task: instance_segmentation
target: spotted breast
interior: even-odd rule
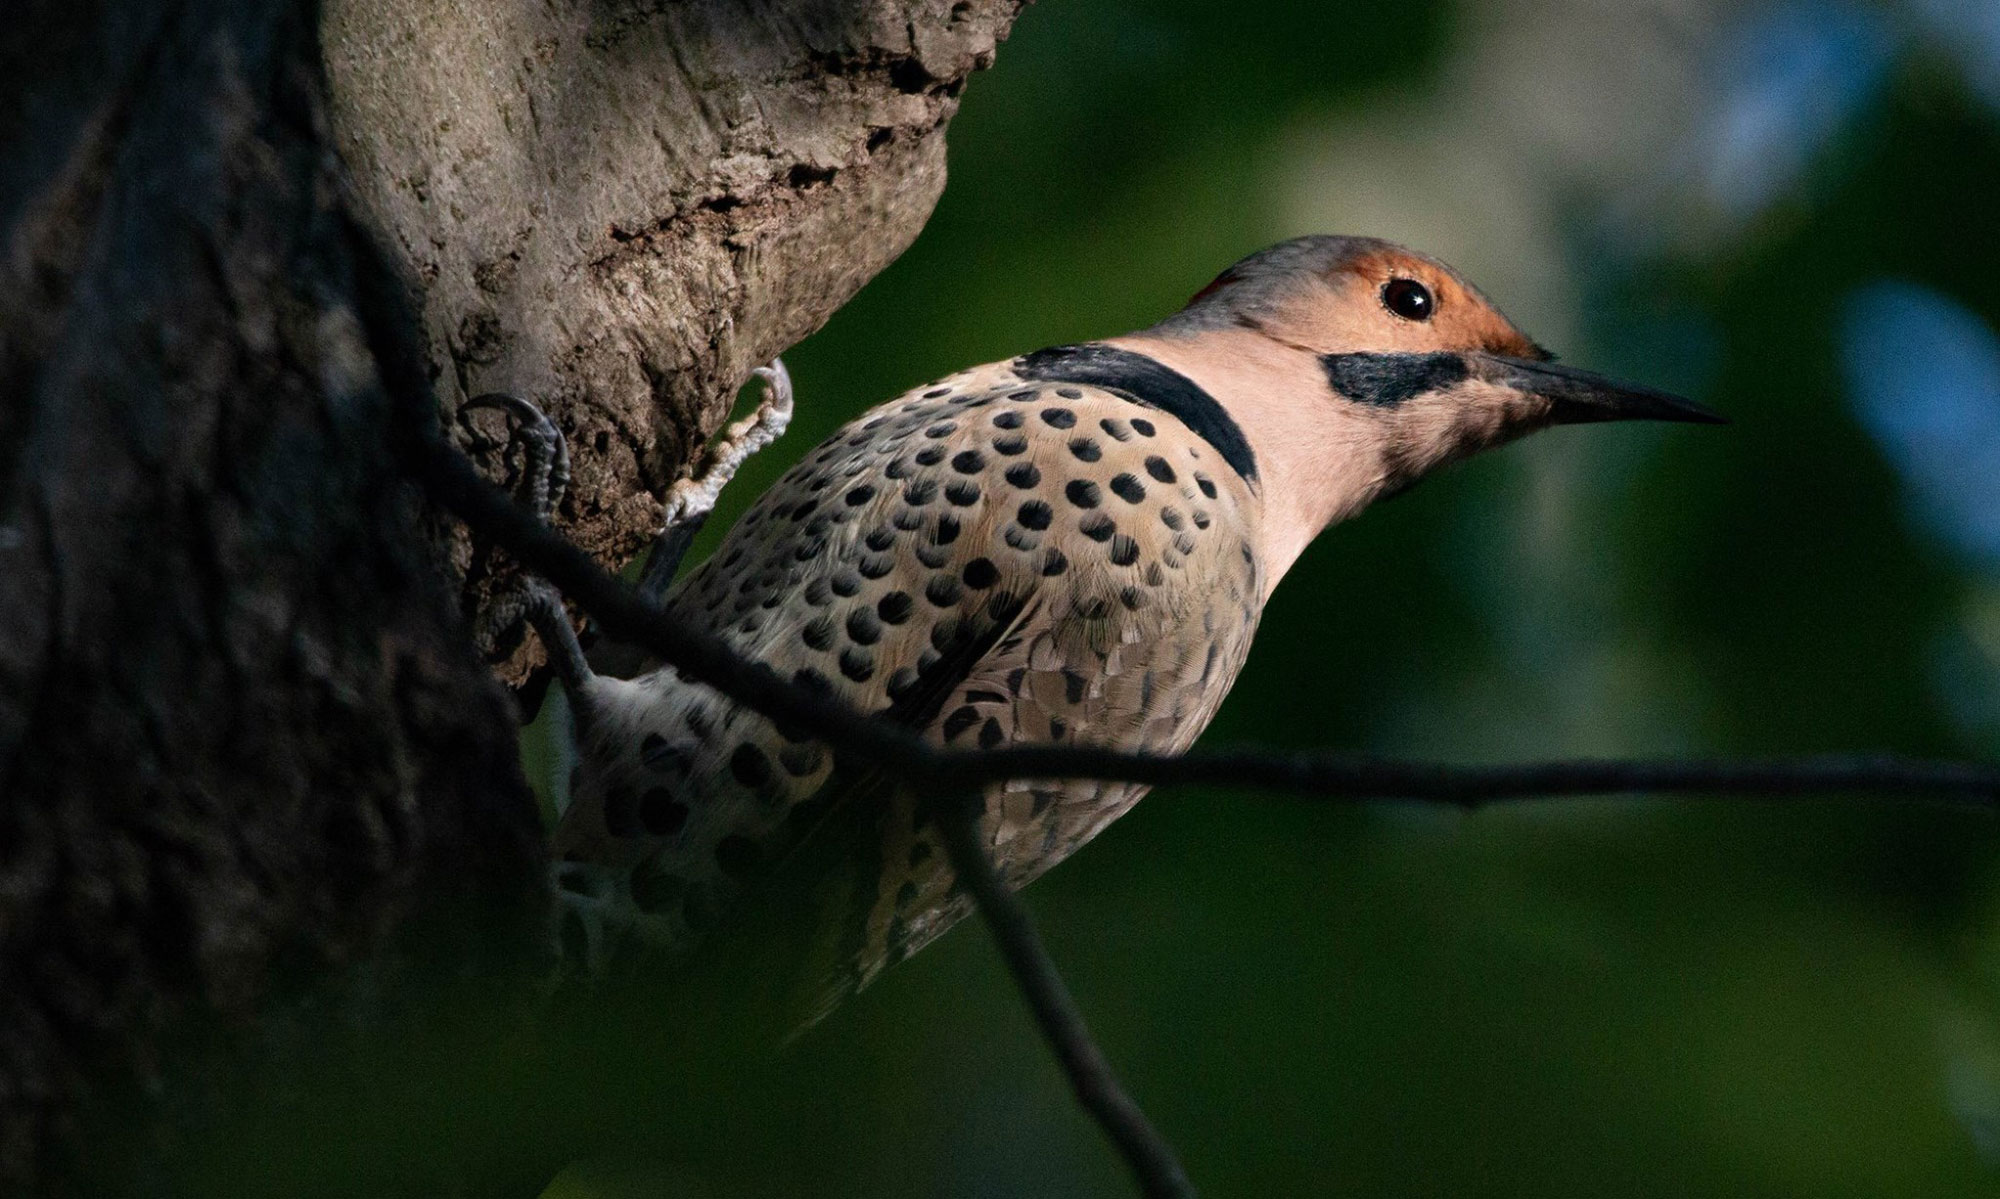
[[[874,409],[821,445],[748,510],[713,556],[678,584],[668,603],[674,619],[707,630],[797,682],[955,747],[1074,743],[1168,752],[1185,748],[1211,718],[1247,655],[1264,589],[1254,543],[1259,504],[1254,463],[1233,426],[1192,383],[1142,356],[1098,346],[1053,350],[960,373]],[[590,868],[566,876],[651,945],[687,946],[724,918],[746,889],[794,864],[812,841],[838,842],[855,870],[825,928],[836,993],[857,987],[946,929],[966,911],[938,837],[913,799],[836,762],[826,748],[666,669],[631,680],[594,679],[575,700],[586,709],[574,798],[558,833],[558,853]],[[1011,883],[1024,884],[1077,849],[1144,794],[1143,786],[1015,781],[987,793],[982,837]]]

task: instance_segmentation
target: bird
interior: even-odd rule
[[[662,591],[665,612],[809,690],[953,748],[1075,744],[1171,754],[1187,749],[1213,717],[1244,665],[1263,607],[1289,568],[1320,533],[1460,459],[1552,425],[1633,420],[1721,423],[1724,418],[1691,400],[1558,363],[1460,274],[1436,259],[1375,238],[1316,235],[1285,241],[1234,263],[1165,320],[1134,333],[1044,349],[954,373],[868,411],[821,443],[748,508],[711,556]],[[551,645],[575,720],[571,799],[555,833],[556,877],[587,955],[609,944],[675,954],[714,936],[764,881],[813,861],[840,881],[817,884],[810,1007],[819,1014],[938,936],[971,909],[924,799],[840,762],[830,748],[743,707],[667,665],[629,679],[593,674],[574,645]],[[1022,887],[1083,846],[1147,792],[1127,782],[1015,780],[985,790],[977,837],[1009,885]],[[547,604],[535,626],[547,642],[573,642],[573,629]]]

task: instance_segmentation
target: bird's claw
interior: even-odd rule
[[[539,522],[546,524],[566,491],[570,476],[570,457],[565,437],[552,420],[536,405],[507,393],[492,392],[480,395],[466,401],[462,409],[493,409],[505,412],[515,418],[515,431],[524,449],[523,485],[530,507]]]
[[[770,445],[784,433],[794,413],[794,394],[790,376],[781,358],[775,358],[769,363],[754,369],[753,374],[763,382],[763,397],[752,413],[729,425],[706,453],[701,471],[672,483],[662,503],[662,532],[693,520],[704,518],[712,511],[720,493],[743,463],[753,454]]]

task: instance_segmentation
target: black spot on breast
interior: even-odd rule
[[[957,430],[957,424],[952,421],[942,421],[927,427],[924,431],[924,437],[932,439],[941,439],[949,436]]]
[[[1104,418],[1099,421],[1100,428],[1109,436],[1121,443],[1129,441],[1133,437],[1133,432],[1128,422],[1113,418]]]
[[[936,607],[947,608],[956,605],[962,595],[962,588],[957,579],[947,575],[935,575],[926,584],[925,593],[926,599]]]
[[[1068,559],[1059,549],[1052,547],[1047,550],[1041,571],[1042,577],[1057,577],[1066,572],[1070,564]]]
[[[1176,481],[1177,476],[1170,465],[1159,455],[1148,456],[1144,463],[1146,471],[1152,478],[1161,483],[1170,484]]]
[[[1021,463],[1009,467],[1004,474],[1006,481],[1012,486],[1023,489],[1033,488],[1041,481],[1041,472],[1033,463]]]
[[[665,788],[656,787],[648,790],[639,797],[637,812],[639,822],[648,834],[660,837],[675,836],[683,830],[690,816],[690,809]]]
[[[1121,473],[1112,479],[1110,486],[1111,491],[1126,502],[1136,504],[1144,500],[1146,493],[1144,487],[1133,474]]]
[[[1059,397],[1072,400],[1077,400],[1083,398],[1083,393],[1079,389],[1068,387],[1061,387],[1056,390],[1056,393]]]
[[[1004,456],[1017,456],[1025,452],[1028,447],[1028,442],[1025,436],[1018,434],[1012,434],[995,438],[992,443],[996,452]]]
[[[1192,515],[1192,519],[1197,529],[1207,529],[1213,521],[1205,510],[1195,509]]]
[[[1065,495],[1071,503],[1080,508],[1096,508],[1101,501],[1101,494],[1097,484],[1089,480],[1077,479],[1069,482],[1065,488]]]
[[[852,646],[842,650],[839,656],[839,668],[844,677],[856,682],[865,682],[874,674],[874,662],[872,656],[864,650]]]
[[[946,486],[945,495],[948,502],[955,506],[966,507],[977,502],[981,494],[980,488],[972,480],[955,480]]]
[[[990,559],[981,557],[974,559],[963,568],[962,577],[965,585],[976,590],[983,590],[991,587],[998,581],[999,575],[998,569]]]
[[[895,530],[885,527],[872,530],[865,539],[864,543],[868,549],[878,552],[884,552],[892,548],[896,540]]]
[[[1215,499],[1217,495],[1217,489],[1213,480],[1198,470],[1193,476],[1199,489],[1204,496],[1210,499]]]
[[[998,720],[988,717],[981,728],[978,738],[978,744],[981,749],[992,749],[997,747],[1004,741],[1004,732]]]
[[[918,670],[910,666],[904,666],[894,671],[885,684],[885,690],[892,703],[903,700],[913,693],[923,678]]]
[[[883,469],[883,474],[890,479],[899,481],[907,477],[911,469],[910,464],[905,460],[899,457],[889,462]]]
[[[1131,422],[1132,428],[1142,436],[1149,438],[1156,436],[1156,427],[1151,421],[1141,418],[1134,418]]]
[[[951,561],[953,553],[949,548],[931,545],[918,545],[915,551],[920,563],[929,569],[941,569]]]
[[[1139,556],[1139,548],[1135,540],[1123,534],[1113,537],[1109,556],[1112,562],[1122,566],[1129,566],[1136,562]]]
[[[1010,409],[996,412],[992,419],[992,423],[998,428],[1010,430],[1020,428],[1024,421],[1024,417],[1019,411]]]
[[[641,741],[640,750],[641,761],[647,769],[657,772],[684,771],[688,765],[688,756],[684,750],[670,744],[660,733],[647,733]]]
[[[792,682],[801,689],[822,697],[829,695],[835,690],[830,680],[822,673],[813,669],[808,668],[795,671],[792,677]]]
[[[1066,702],[1072,705],[1080,704],[1085,694],[1087,681],[1083,675],[1071,668],[1062,668],[1061,674],[1064,684]]]
[[[843,568],[832,576],[830,583],[831,590],[837,597],[850,598],[859,592],[863,584],[859,575],[853,570]]]
[[[905,592],[897,590],[886,593],[877,603],[877,614],[882,621],[890,625],[900,625],[907,621],[913,611],[914,603],[910,596]]]
[[[835,631],[833,622],[830,617],[822,616],[802,626],[800,634],[802,640],[809,648],[820,651],[830,649],[834,641]]]
[[[936,498],[939,489],[935,479],[921,478],[910,481],[905,487],[903,495],[907,504],[920,507],[928,504]]]
[[[868,502],[873,499],[876,493],[873,485],[863,484],[853,488],[847,492],[844,498],[847,505],[852,506],[859,506]]]
[[[1166,506],[1161,509],[1161,520],[1169,529],[1179,531],[1185,527],[1185,518],[1177,509],[1171,506]]]
[[[1355,402],[1391,408],[1415,397],[1454,386],[1469,376],[1469,367],[1463,355],[1447,352],[1419,353],[1356,353],[1322,355],[1319,361],[1329,383],[1336,392]]]
[[[1042,420],[1051,427],[1059,429],[1067,429],[1073,427],[1076,423],[1076,416],[1071,410],[1058,407],[1044,408],[1039,414]],[[1076,398],[1080,398],[1081,393],[1077,393]]]
[[[947,716],[942,725],[942,731],[947,744],[981,720],[979,712],[969,704],[956,709]]]
[[[1040,535],[1013,525],[1009,525],[1003,532],[1003,539],[1009,547],[1022,551],[1032,551],[1040,545]]]
[[[856,608],[850,613],[845,625],[849,636],[856,644],[865,646],[874,645],[880,640],[883,628],[881,620],[871,608]]]
[[[922,514],[912,508],[902,508],[897,510],[891,518],[891,522],[896,529],[903,531],[914,531],[922,526],[923,518]]]
[[[936,545],[950,545],[959,537],[962,527],[958,517],[948,514],[941,514],[938,519],[931,536],[932,543]]]
[[[1069,449],[1076,458],[1087,463],[1093,463],[1101,459],[1102,455],[1101,448],[1096,440],[1088,437],[1073,438],[1069,443]]]
[[[1034,530],[1043,530],[1049,527],[1052,519],[1052,510],[1048,504],[1040,500],[1027,500],[1019,508],[1015,518],[1023,528]]]
[[[1116,522],[1104,513],[1093,513],[1079,520],[1078,528],[1084,535],[1094,541],[1104,542],[1110,539],[1116,531]]]
[[[808,743],[787,746],[780,750],[779,759],[786,772],[795,777],[805,777],[810,775],[820,767],[825,757],[819,745]]]
[[[985,467],[985,457],[976,450],[969,449],[960,452],[952,458],[951,463],[953,469],[962,474],[976,474]]]
[[[804,522],[816,509],[819,502],[815,499],[809,499],[796,507],[791,511],[790,519],[795,522]],[[724,566],[732,565],[732,563],[725,561]],[[737,555],[740,559],[740,550]]]
[[[932,399],[942,397],[950,394],[952,389],[948,386],[935,388],[922,393],[923,398]]]

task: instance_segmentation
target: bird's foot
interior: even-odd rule
[[[538,522],[546,525],[565,492],[570,478],[570,460],[566,440],[558,427],[535,404],[504,393],[487,393],[467,401],[463,408],[494,408],[514,416],[514,436],[522,448],[523,462],[521,491]],[[550,664],[571,694],[592,675],[574,629],[555,590],[543,580],[531,577],[492,605],[483,619],[498,629],[524,618],[542,639]]]
[[[776,358],[753,372],[763,383],[763,397],[753,412],[728,426],[704,455],[700,470],[672,484],[663,501],[662,530],[657,534],[639,584],[641,594],[655,603],[662,599],[695,534],[715,506],[720,493],[745,461],[777,440],[786,431],[794,412],[794,396],[791,378],[781,358]]]
[[[539,522],[546,524],[566,491],[570,476],[570,456],[564,435],[551,419],[535,405],[512,395],[497,392],[483,394],[465,402],[464,410],[487,408],[503,411],[514,418],[513,438],[522,446],[523,462],[521,491]]]

